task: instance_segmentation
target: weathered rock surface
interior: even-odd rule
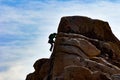
[[[49,67],[47,67],[51,64],[50,63],[49,59],[40,59],[36,61],[33,66],[35,70],[33,73],[28,74],[28,77],[27,75],[26,80],[43,80],[44,78],[48,73]]]
[[[37,60],[35,64],[34,65],[35,70],[34,72],[27,75],[26,80],[120,80],[120,41],[116,38],[112,32],[108,23],[100,20],[88,18],[89,17],[75,16],[69,16],[67,17],[62,17],[58,28],[58,32],[56,38],[54,48],[51,57],[48,59],[43,59]]]

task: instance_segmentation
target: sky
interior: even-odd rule
[[[81,16],[85,16],[89,17],[93,19],[98,19],[109,22],[109,26],[110,25],[113,32],[119,40],[120,38],[120,10],[120,1],[118,0],[0,0],[0,80],[25,80],[27,74],[28,74],[34,71],[33,65],[36,60],[43,58],[49,58],[51,54],[49,50],[50,46],[47,42],[48,42],[48,37],[50,33],[57,32],[57,30],[61,17],[66,16],[76,16],[74,15]]]

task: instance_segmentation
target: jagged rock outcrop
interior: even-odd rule
[[[31,73],[27,75],[26,80],[119,80],[120,78],[120,43],[119,41],[112,32],[108,23],[107,22],[95,19],[87,18],[89,17],[75,16],[68,16],[66,17],[62,17],[58,28],[58,32],[56,38],[53,51],[50,58],[48,59],[43,59],[37,60],[35,64],[34,63],[35,72]]]

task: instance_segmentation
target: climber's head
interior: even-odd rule
[[[55,35],[56,35],[56,33],[52,33]]]

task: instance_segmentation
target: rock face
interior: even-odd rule
[[[36,61],[34,65],[35,70],[34,72],[27,75],[26,80],[120,80],[120,43],[118,39],[116,38],[112,32],[108,23],[100,20],[88,18],[89,17],[75,16],[68,16],[66,17],[62,17],[58,28],[58,32],[56,38],[53,51],[50,58],[48,59],[41,59]]]

